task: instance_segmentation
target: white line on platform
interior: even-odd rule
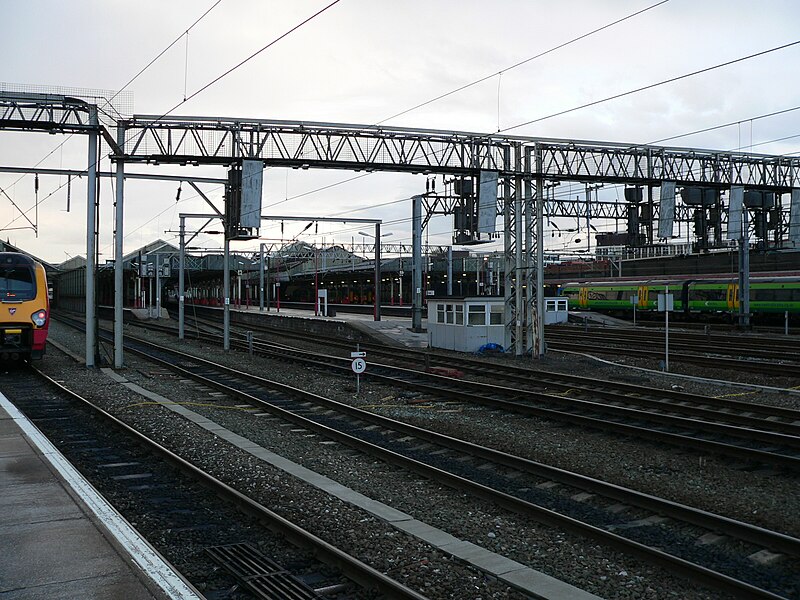
[[[56,470],[95,515],[109,533],[130,556],[138,566],[165,594],[168,598],[178,600],[201,600],[202,596],[198,595],[150,545],[71,464],[52,444],[39,429],[0,392],[0,405],[12,418],[43,456]]]

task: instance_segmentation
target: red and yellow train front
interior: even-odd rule
[[[17,253],[0,253],[0,359],[5,360],[23,358],[41,358],[45,352],[49,323],[49,308],[48,289],[44,267],[25,255]]]

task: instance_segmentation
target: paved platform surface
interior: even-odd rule
[[[82,500],[87,491],[97,493],[4,396],[0,394],[0,531],[0,596],[5,600],[57,600],[117,599],[144,600],[171,598],[199,598],[145,542],[132,539],[120,539],[114,530],[128,525],[112,508],[106,508],[122,522],[107,524],[108,515],[97,515],[92,505],[96,500]],[[147,568],[159,571],[153,579],[144,573],[142,560]]]

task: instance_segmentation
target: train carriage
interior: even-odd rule
[[[700,279],[658,279],[638,281],[609,281],[569,283],[562,287],[561,294],[569,299],[569,310],[594,310],[606,312],[629,312],[633,310],[632,298],[637,298],[636,309],[642,311],[656,311],[658,294],[664,293],[668,285],[674,299],[674,310],[685,314],[696,313],[734,314],[739,311],[739,291],[738,278],[706,278]],[[750,312],[755,315],[762,314],[788,314],[794,316],[800,315],[800,277],[794,276],[777,277],[755,277],[750,279]]]
[[[44,266],[24,254],[12,252],[0,252],[0,360],[41,359],[45,352],[50,317],[49,310],[48,286]]]

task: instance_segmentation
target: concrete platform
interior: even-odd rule
[[[260,312],[258,306],[231,307],[231,312],[243,313],[249,315],[262,315],[266,318],[298,318],[331,322],[343,322],[380,342],[414,348],[428,348],[428,335],[426,330],[427,318],[422,318],[422,326],[423,332],[411,332],[411,318],[395,317],[382,317],[381,321],[376,322],[371,314],[364,314],[340,312],[334,317],[315,316],[313,311],[282,308],[279,313],[274,306],[268,311]],[[187,315],[190,315],[191,306],[186,305]]]
[[[4,396],[0,394],[0,493],[0,545],[3,555],[0,561],[0,597],[6,599],[77,600],[122,598],[136,600],[201,598],[128,524]]]

